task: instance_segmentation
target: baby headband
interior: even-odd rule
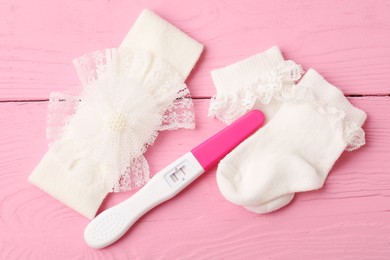
[[[144,10],[118,48],[96,51],[78,58],[73,61],[83,87],[82,93],[77,96],[58,93],[52,93],[50,98],[47,133],[51,146],[29,178],[30,182],[60,201],[88,218],[93,218],[108,192],[129,190],[143,185],[149,178],[148,164],[143,154],[157,137],[159,131],[194,127],[193,105],[189,95],[189,91],[184,82],[200,56],[203,46],[149,10]]]

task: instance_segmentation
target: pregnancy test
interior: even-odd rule
[[[265,120],[263,113],[258,110],[252,110],[242,117],[190,151],[154,175],[148,183],[131,197],[115,206],[104,211],[91,221],[87,226],[84,232],[84,238],[88,245],[95,249],[103,248],[113,243],[123,236],[128,230],[137,220],[151,209],[172,198],[191,183],[203,173],[219,162],[223,157],[249,136],[262,126]]]

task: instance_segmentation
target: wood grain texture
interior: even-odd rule
[[[390,93],[390,4],[387,0],[357,1],[301,0],[297,1],[279,0],[266,1],[246,0],[242,1],[224,0],[171,1],[155,0],[79,1],[39,0],[35,1],[9,0],[0,2],[0,259],[336,259],[390,259]],[[162,133],[146,155],[153,173],[214,133],[223,128],[223,124],[207,117],[208,98],[216,92],[210,77],[210,70],[224,66],[264,50],[275,44],[279,45],[285,57],[302,64],[305,69],[313,67],[348,95],[363,95],[349,98],[352,103],[367,112],[368,119],[365,125],[367,145],[357,151],[343,154],[333,168],[322,190],[298,194],[290,205],[276,212],[265,215],[256,215],[229,203],[219,193],[215,179],[216,168],[205,174],[187,189],[172,200],[143,217],[121,241],[103,250],[93,250],[83,242],[83,231],[88,221],[27,182],[27,178],[46,150],[45,128],[47,99],[51,91],[71,91],[79,88],[79,82],[71,63],[73,58],[94,50],[118,46],[143,7],[151,9],[205,45],[205,51],[187,82],[194,98],[197,123],[196,130],[183,130]],[[109,195],[100,210],[108,208],[130,196],[133,192]]]
[[[284,0],[260,1],[209,0],[187,1],[176,0],[172,1],[155,0],[143,1],[115,1],[43,0],[35,1],[13,0],[0,3],[0,100],[47,99],[49,93],[54,90],[60,91],[78,88],[79,82],[71,63],[73,58],[98,49],[118,46],[141,10],[146,7],[155,11],[205,45],[205,51],[197,67],[188,82],[194,97],[203,97],[216,94],[209,74],[210,70],[224,66],[256,53],[263,51],[273,45],[279,45],[285,57],[302,64],[305,69],[314,68],[343,90],[347,94],[390,94],[390,3],[385,0],[359,1],[345,1],[309,0],[292,1]]]
[[[193,259],[387,259],[390,254],[390,155],[390,119],[388,115],[390,108],[390,98],[386,97],[351,98],[351,102],[366,111],[369,117],[365,127],[367,135],[367,145],[357,151],[343,154],[334,167],[323,189],[317,191],[298,194],[290,205],[279,211],[265,215],[256,215],[229,203],[219,193],[215,179],[215,169],[211,170],[175,198],[143,217],[121,241],[103,250],[92,250],[82,240],[82,232],[88,221],[76,213],[28,183],[26,178],[46,150],[44,131],[46,102],[11,103],[0,103],[0,120],[3,124],[0,133],[0,184],[0,259]],[[153,172],[157,171],[192,147],[223,127],[221,123],[206,117],[209,101],[205,100],[195,100],[197,126],[196,130],[184,130],[162,133],[147,154]],[[101,208],[108,208],[130,196],[132,192],[110,195]]]

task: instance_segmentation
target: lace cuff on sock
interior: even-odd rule
[[[217,90],[217,95],[211,99],[209,115],[215,117],[228,124],[252,109],[257,100],[264,104],[269,104],[272,99],[283,101],[291,96],[291,90],[297,80],[299,80],[303,72],[301,66],[296,64],[292,61],[285,61],[282,56],[278,48],[275,46],[264,52],[218,70],[212,71],[212,77]]]
[[[365,121],[367,116],[365,112],[353,106],[339,89],[329,83],[319,74],[315,70],[310,69],[296,86],[293,90],[293,97],[290,101],[297,102],[308,102],[320,113],[328,118],[335,126],[338,131],[340,131],[346,144],[345,150],[350,151],[356,150],[365,144],[365,132],[361,127]]]

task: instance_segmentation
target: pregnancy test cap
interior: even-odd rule
[[[230,125],[226,127],[222,130],[193,149],[192,148],[191,152],[202,166],[205,171],[206,171],[216,164],[226,155],[248,137],[255,131],[264,123],[265,119],[264,115],[261,111],[257,110],[250,111],[244,116],[235,121]]]

